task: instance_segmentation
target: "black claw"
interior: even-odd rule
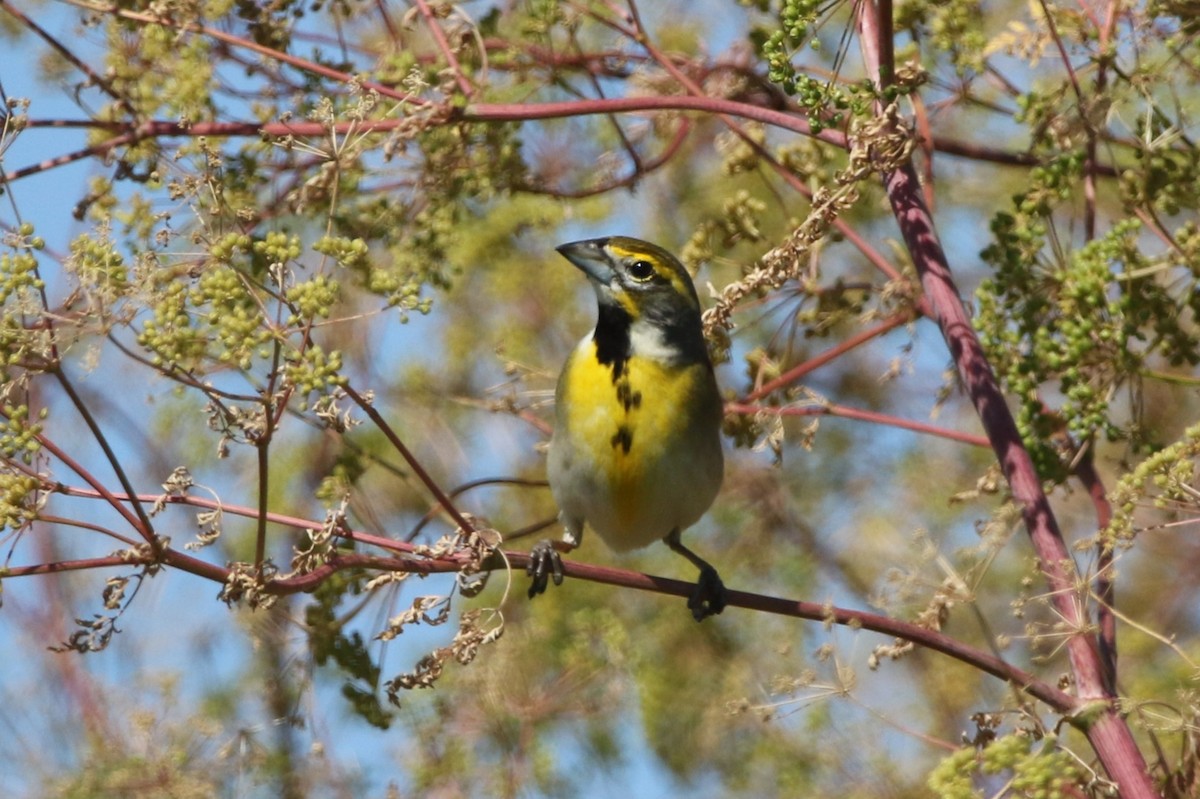
[[[545,591],[551,578],[556,586],[562,584],[564,575],[563,566],[561,556],[550,540],[544,539],[534,545],[530,552],[530,560],[525,571],[532,579],[526,595],[531,599]]]
[[[696,587],[688,601],[688,607],[692,612],[694,618],[699,622],[711,615],[721,614],[727,603],[727,592],[723,582],[714,568],[708,565],[701,567]]]

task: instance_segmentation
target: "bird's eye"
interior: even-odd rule
[[[637,260],[630,264],[628,268],[628,274],[635,280],[642,282],[649,280],[656,274],[653,265],[649,262],[645,260]]]

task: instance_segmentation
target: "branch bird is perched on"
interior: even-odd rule
[[[700,303],[691,279],[679,260],[658,246],[629,237],[611,237],[565,244],[556,249],[586,274],[597,294],[599,313],[595,330],[581,341],[566,362],[556,388],[556,424],[548,455],[548,479],[565,528],[562,542],[540,541],[531,552],[529,596],[544,592],[550,579],[562,583],[562,565],[558,550],[568,551],[579,545],[585,522],[615,551],[631,550],[660,539],[700,569],[697,587],[687,603],[697,621],[724,610],[725,587],[715,569],[680,542],[681,531],[698,521],[714,500],[723,478],[723,456],[719,438],[723,406],[702,334]]]

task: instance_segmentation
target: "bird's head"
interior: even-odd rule
[[[661,247],[635,238],[616,236],[563,244],[556,250],[586,274],[593,285],[602,308],[607,305],[620,309],[634,323],[641,321],[659,325],[698,324],[701,307],[692,279],[678,259]]]

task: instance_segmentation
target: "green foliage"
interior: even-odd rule
[[[1111,292],[1114,285],[1121,287],[1113,270],[1131,273],[1140,265],[1126,260],[1138,257],[1134,242],[1139,227],[1135,221],[1112,228],[1106,236],[1073,253],[1070,262],[1059,268],[1041,266],[1037,223],[1021,229],[1014,215],[1002,214],[992,224],[998,242],[983,253],[983,257],[997,266],[995,276],[982,285],[977,294],[979,308],[976,320],[983,346],[1013,395],[1021,400],[1017,423],[1028,445],[1032,447],[1043,475],[1060,480],[1064,478],[1052,439],[1061,425],[1076,439],[1090,439],[1099,431],[1116,438],[1121,430],[1108,419],[1108,401],[1117,385],[1135,373],[1142,363],[1129,348],[1130,340],[1141,333],[1128,317],[1132,297]],[[1064,401],[1051,413],[1043,405],[1042,388],[1055,382]],[[1039,218],[1038,212],[1020,218]]]

